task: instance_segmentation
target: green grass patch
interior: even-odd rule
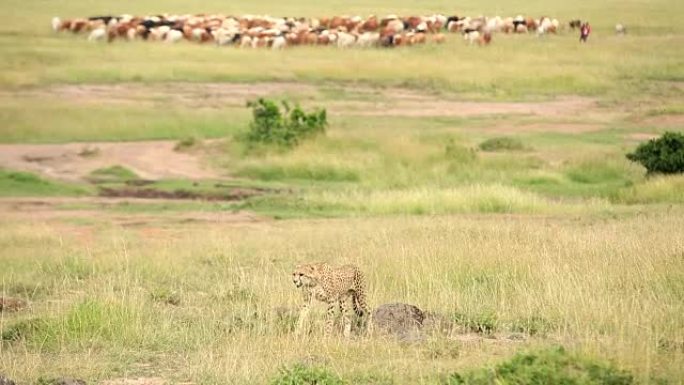
[[[94,106],[52,97],[18,97],[14,99],[0,96],[0,121],[5,122],[0,128],[0,143],[56,143],[65,142],[154,140],[165,139],[180,139],[190,137],[216,138],[231,135],[243,129],[247,123],[247,112],[242,108],[227,107],[222,109],[204,111],[176,105],[170,101],[148,100],[144,103],[127,105],[109,104],[106,100]]]
[[[187,151],[198,146],[202,144],[202,140],[198,138],[193,136],[189,136],[178,141],[174,147],[174,150],[177,151],[181,152],[183,151]]]
[[[130,180],[135,180],[139,178],[137,174],[131,170],[119,165],[115,165],[109,167],[97,169],[90,173],[90,179],[100,181],[120,181],[124,182]]]
[[[358,171],[350,168],[323,164],[303,163],[282,164],[274,163],[255,164],[247,165],[237,171],[237,175],[243,177],[251,178],[263,181],[277,181],[298,180],[328,182],[357,182],[361,179]]]
[[[328,369],[321,367],[309,367],[301,364],[297,364],[289,368],[282,368],[278,376],[275,377],[270,383],[270,385],[344,385],[345,383],[340,377],[332,372]]]
[[[564,348],[558,347],[543,350],[517,354],[508,361],[496,365],[492,368],[486,368],[470,371],[463,374],[453,374],[446,380],[442,382],[446,385],[475,385],[508,384],[548,385],[555,384],[600,385],[630,385],[636,382],[631,374],[602,361],[567,352]]]
[[[91,194],[92,190],[88,186],[50,180],[41,177],[32,173],[6,170],[0,168],[0,196],[79,196]]]

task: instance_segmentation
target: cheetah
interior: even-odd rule
[[[312,303],[314,299],[327,303],[327,308],[325,330],[326,335],[330,335],[334,327],[334,319],[337,306],[342,314],[344,326],[344,336],[348,338],[351,334],[351,326],[350,307],[359,318],[363,317],[368,313],[366,301],[366,288],[364,275],[357,266],[349,265],[334,267],[326,263],[312,263],[297,266],[292,276],[295,286],[302,289],[304,303],[301,310],[297,324],[296,333],[301,334]]]

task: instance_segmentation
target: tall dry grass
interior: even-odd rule
[[[127,227],[113,226],[103,213],[93,218],[96,224],[84,225],[71,221],[42,224],[29,221],[0,223],[1,291],[31,300],[31,309],[15,314],[2,314],[1,333],[19,329],[24,337],[1,343],[0,372],[29,383],[41,376],[69,375],[88,379],[89,383],[112,377],[158,375],[170,380],[203,383],[267,383],[280,367],[302,362],[326,366],[351,382],[410,384],[437,384],[439,375],[492,362],[523,348],[561,344],[581,353],[610,360],[620,367],[632,371],[643,384],[661,378],[676,383],[684,377],[684,309],[683,216],[676,210],[612,218],[513,216],[406,217],[312,221],[267,222],[248,225],[180,224],[169,217],[161,222],[149,222]],[[368,277],[370,306],[396,301],[412,303],[460,323],[463,319],[487,322],[498,339],[463,339],[461,329],[450,336],[429,337],[426,341],[406,344],[377,337],[360,337],[350,340],[322,337],[323,305],[314,314],[311,334],[303,339],[292,334],[299,297],[288,276],[295,262],[320,260],[358,264]],[[515,332],[524,332],[523,341],[511,341],[504,337]]]

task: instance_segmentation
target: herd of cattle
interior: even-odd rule
[[[535,33],[541,35],[558,32],[561,28],[559,21],[548,17],[536,18],[519,16],[503,18],[498,16],[493,18],[483,17],[473,18],[436,14],[429,16],[418,16],[402,17],[391,15],[381,18],[372,15],[368,18],[341,16],[318,18],[280,18],[265,16],[248,16],[236,17],[220,15],[159,15],[140,17],[130,15],[112,16],[101,16],[65,20],[55,17],[52,21],[52,27],[57,32],[87,33],[89,41],[140,40],[174,43],[184,40],[202,43],[212,42],[220,46],[228,46],[281,49],[288,46],[307,45],[332,45],[342,48],[355,46],[364,47],[380,46],[384,47],[405,46],[428,43],[444,43],[445,32],[460,33],[469,44],[489,44],[493,33]],[[578,19],[569,23],[569,27],[573,29]]]

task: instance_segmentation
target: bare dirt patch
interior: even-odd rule
[[[544,116],[575,116],[579,113],[585,114],[598,110],[597,100],[590,98],[574,96],[539,102],[484,102],[459,99],[452,95],[447,96],[403,88],[375,88],[353,85],[322,85],[318,86],[299,83],[279,82],[262,82],[258,83],[164,83],[149,85],[130,83],[111,85],[62,85],[6,91],[0,91],[0,98],[54,98],[66,103],[104,105],[128,105],[142,107],[164,106],[183,107],[195,109],[220,109],[228,107],[244,107],[246,101],[261,97],[293,97],[306,103],[317,104],[324,99],[327,110],[334,115],[383,116],[426,117],[430,116],[465,117],[505,114]]]
[[[242,210],[236,211],[175,211],[168,213],[130,212],[121,213],[114,209],[118,206],[133,204],[183,203],[183,200],[168,200],[132,198],[81,197],[77,198],[57,197],[42,197],[40,198],[0,198],[0,219],[8,221],[22,220],[41,221],[79,221],[96,222],[100,221],[123,226],[133,226],[142,227],[146,226],[161,227],[175,226],[181,223],[204,223],[241,224],[262,222],[267,219],[251,212]]]
[[[658,137],[658,135],[657,134],[649,133],[632,133],[627,135],[627,138],[630,139],[637,141],[645,141],[653,139]]]
[[[677,129],[684,130],[684,115],[661,115],[644,119],[641,123],[642,124],[653,127],[666,128],[673,128]]]
[[[485,131],[493,133],[509,134],[518,133],[540,133],[544,132],[565,133],[583,133],[602,130],[604,128],[601,124],[578,123],[556,123],[552,122],[548,123],[527,123],[517,124],[513,122],[509,123],[502,123],[487,127],[478,127],[478,131]]]
[[[139,176],[146,179],[180,178],[185,179],[221,179],[222,175],[204,166],[199,157],[189,153],[174,151],[175,141],[146,141],[144,142],[120,142],[49,144],[0,144],[0,167],[38,173],[53,178],[74,181],[83,179],[96,169],[118,165],[131,169]],[[97,153],[90,156],[83,156],[83,151],[97,149]]]
[[[346,102],[337,104],[338,109],[362,116],[391,116],[424,117],[435,116],[468,117],[494,115],[510,115],[559,116],[573,116],[581,112],[597,108],[596,101],[590,98],[568,97],[552,101],[538,102],[484,102],[449,100],[434,96],[424,95],[407,92],[398,92],[386,91],[385,95],[387,99],[372,103],[364,102]]]
[[[71,85],[59,85],[37,88],[0,92],[0,97],[51,98],[56,98],[63,102],[85,104],[133,105],[137,106],[172,105],[193,108],[224,108],[228,106],[237,106],[244,107],[246,101],[260,97],[289,94],[312,96],[316,94],[316,87],[299,83],[291,83],[265,82],[263,83],[163,83],[152,85],[148,85],[132,83],[124,83],[112,85],[89,84]]]

